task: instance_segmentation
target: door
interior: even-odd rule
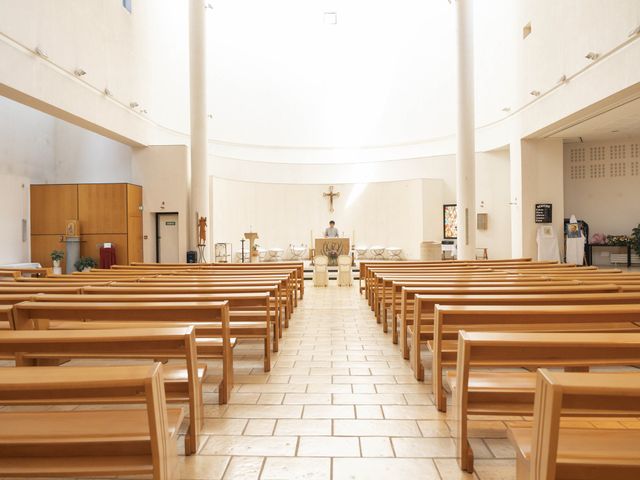
[[[157,261],[160,263],[179,263],[179,238],[178,213],[157,213]]]

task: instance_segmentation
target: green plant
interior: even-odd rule
[[[53,250],[50,255],[52,260],[52,261],[56,262],[57,261],[61,261],[64,257],[64,252],[60,250]]]
[[[640,255],[640,223],[636,228],[632,229],[631,241],[631,245],[636,254]]]
[[[96,262],[93,258],[89,257],[81,257],[74,263],[74,267],[79,271],[82,271],[86,269],[96,268],[97,264]]]

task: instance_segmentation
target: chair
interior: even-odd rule
[[[268,251],[267,249],[261,247],[257,247],[258,257],[258,261],[260,262],[264,262],[266,259]]]
[[[314,286],[319,287],[324,287],[328,286],[328,257],[323,255],[315,257],[314,261],[314,265],[313,278]]]
[[[387,247],[385,250],[385,254],[388,260],[395,261],[399,261],[401,260],[402,248],[398,247]]]
[[[373,260],[384,260],[385,247],[383,246],[378,245],[370,247],[370,251]]]
[[[361,260],[366,259],[367,254],[368,250],[368,247],[363,245],[358,245],[360,246],[354,246],[354,249],[357,255],[358,260]]]
[[[338,258],[338,286],[351,286],[353,283],[352,272],[351,268],[352,264],[351,256],[347,255],[340,255]]]
[[[284,250],[280,248],[272,248],[268,250],[267,255],[267,261],[272,262],[277,262],[282,261],[284,253]]]

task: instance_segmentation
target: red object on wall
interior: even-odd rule
[[[99,267],[102,269],[109,269],[112,265],[116,264],[116,253],[115,246],[112,245],[111,247],[100,247],[100,256]]]

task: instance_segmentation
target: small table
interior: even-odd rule
[[[587,263],[590,267],[592,265],[593,255],[593,247],[619,248],[625,248],[626,246],[627,252],[627,268],[631,268],[631,244],[623,245],[617,245],[595,244],[586,244],[586,257]]]

